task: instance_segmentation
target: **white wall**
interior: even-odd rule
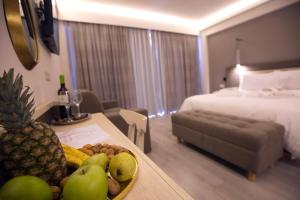
[[[36,104],[36,106],[41,108],[46,105],[52,102],[56,99],[56,94],[59,87],[59,83],[58,76],[62,73],[66,75],[67,85],[69,82],[69,70],[68,57],[65,37],[64,30],[61,23],[60,26],[60,48],[61,52],[59,56],[50,53],[45,47],[40,39],[38,40],[39,46],[39,56],[40,54],[39,62],[34,69],[30,71],[26,70],[20,62],[15,52],[10,39],[6,24],[3,7],[3,2],[4,1],[0,0],[0,74],[2,75],[4,71],[10,68],[14,68],[16,73],[20,73],[23,74],[24,84],[30,86],[34,93]],[[49,82],[46,79],[46,74],[48,74],[50,78]]]
[[[215,25],[208,28],[200,32],[200,33],[202,40],[202,66],[201,80],[202,92],[207,93],[211,92],[210,91],[209,78],[209,59],[208,50],[207,37],[210,35],[237,25],[255,18],[280,9],[298,1],[300,0],[273,0],[259,6],[231,18]]]

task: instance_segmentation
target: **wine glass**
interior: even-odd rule
[[[57,104],[59,107],[60,116],[61,120],[67,122],[71,122],[72,120],[70,114],[71,103],[70,102],[69,93],[66,89],[65,91],[60,91],[58,96],[57,103]]]
[[[70,102],[71,104],[76,106],[77,110],[76,115],[75,113],[75,118],[79,118],[81,117],[80,108],[80,104],[82,101],[83,100],[81,92],[78,90],[72,90],[70,93]]]
[[[70,103],[65,103],[64,105],[66,109],[66,113],[67,117],[66,120],[67,122],[71,122],[72,120],[70,115],[70,111],[71,105]]]

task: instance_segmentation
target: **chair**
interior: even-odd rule
[[[128,128],[129,128],[128,124],[123,118],[120,114],[121,109],[116,101],[99,101],[96,95],[92,92],[88,90],[81,90],[83,100],[80,106],[80,108],[81,112],[92,113],[97,113],[101,112],[122,132],[126,135],[128,134]],[[146,128],[144,146],[144,152],[147,153],[151,152],[151,140],[149,124],[150,123],[147,123]],[[148,112],[146,109],[136,108],[132,108],[134,109],[129,109],[140,114],[146,117],[148,122]]]
[[[88,90],[80,90],[82,97],[82,101],[80,105],[81,111],[81,112],[90,113],[95,113],[104,112],[104,108],[102,104],[99,101],[96,95],[92,92]]]
[[[144,152],[144,136],[146,132],[147,122],[147,117],[145,117],[145,116],[130,110],[121,109],[120,112],[120,114],[127,123],[129,125],[128,132],[128,138],[134,143]]]

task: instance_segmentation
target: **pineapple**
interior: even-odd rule
[[[32,120],[34,101],[28,87],[23,90],[23,86],[22,75],[18,74],[14,79],[14,70],[10,69],[8,72],[4,72],[3,77],[0,76],[0,180],[5,181],[13,177],[21,175],[33,175],[41,178],[53,185],[58,184],[61,179],[66,176],[66,159],[61,145],[54,131],[46,124]]]

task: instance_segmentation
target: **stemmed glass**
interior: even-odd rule
[[[66,109],[66,113],[67,117],[66,120],[67,122],[71,122],[72,120],[70,115],[70,111],[71,105],[70,103],[65,103],[64,105]]]
[[[70,114],[71,105],[69,95],[69,91],[62,91],[64,92],[60,95],[58,95],[57,104],[59,107],[59,111],[61,116],[59,117],[65,122],[71,122],[72,120]]]
[[[81,92],[78,90],[72,90],[70,93],[70,102],[71,104],[76,106],[77,110],[76,115],[75,113],[75,118],[79,118],[81,117],[80,108],[80,104],[82,101],[83,100]]]

